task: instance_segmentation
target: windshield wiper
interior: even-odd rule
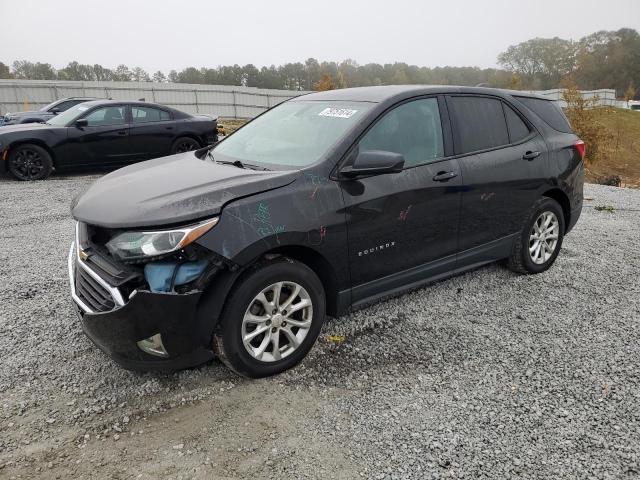
[[[244,164],[239,160],[229,161],[221,160],[219,161],[214,161],[217,163],[221,164],[232,165],[242,169],[246,168],[245,164]]]
[[[215,163],[219,164],[232,165],[238,167],[236,168],[249,169],[256,170],[269,171],[270,169],[261,166],[245,163],[238,160],[229,161],[227,160],[216,160],[211,149],[210,149],[205,153],[209,159]]]
[[[269,169],[265,167],[255,165],[241,162],[240,160],[229,161],[223,160],[217,160],[219,161],[214,160],[215,163],[223,164],[227,165],[231,165],[244,169],[250,169],[255,170],[268,171]]]

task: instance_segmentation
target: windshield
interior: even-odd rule
[[[310,165],[317,161],[349,130],[357,123],[373,105],[369,103],[357,102],[339,102],[294,101],[284,103],[267,112],[234,133],[211,150],[215,160],[232,161],[239,160],[248,164],[264,164],[269,167],[300,167]]]
[[[46,123],[50,125],[59,126],[66,126],[68,125],[88,110],[87,105],[79,104],[74,106],[50,119]]]

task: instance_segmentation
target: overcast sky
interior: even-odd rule
[[[252,63],[257,66],[303,61],[308,58],[340,61],[350,57],[361,64],[370,62],[391,63],[398,61],[425,66],[496,66],[496,56],[510,45],[535,37],[558,37],[575,39],[598,30],[614,30],[625,26],[640,30],[640,0],[422,0],[318,0],[314,1],[214,0],[0,0],[0,61],[7,63],[19,59],[50,63],[59,69],[72,60],[114,68],[119,63],[142,67],[149,72],[182,68]]]

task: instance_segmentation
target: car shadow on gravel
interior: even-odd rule
[[[12,177],[10,173],[0,168],[0,183],[9,182],[18,184],[19,183],[40,183],[52,180],[66,180],[83,181],[87,179],[97,179],[111,172],[116,170],[116,168],[111,168],[109,169],[94,169],[83,171],[58,173],[54,171],[49,178],[42,180],[37,180],[30,182],[21,182]]]

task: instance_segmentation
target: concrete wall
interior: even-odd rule
[[[288,99],[307,92],[296,91],[259,89],[249,87],[141,82],[89,82],[67,81],[0,80],[0,114],[28,110],[35,110],[60,98],[76,96],[85,96],[123,100],[138,100],[143,98],[147,101],[167,105],[192,114],[199,113],[211,114],[216,116],[240,118],[252,118],[268,108]]]
[[[189,113],[204,113],[222,117],[243,118],[251,118],[261,113],[268,108],[290,98],[306,93],[301,91],[258,89],[250,87],[142,82],[93,82],[18,80],[0,80],[0,114],[28,110],[34,110],[61,98],[75,96],[89,96],[122,100],[138,100],[143,98],[147,101],[167,105]],[[613,88],[581,92],[587,97],[598,96],[598,104],[624,108],[628,108],[625,102],[616,100]],[[534,92],[551,98],[564,106],[561,89]]]

